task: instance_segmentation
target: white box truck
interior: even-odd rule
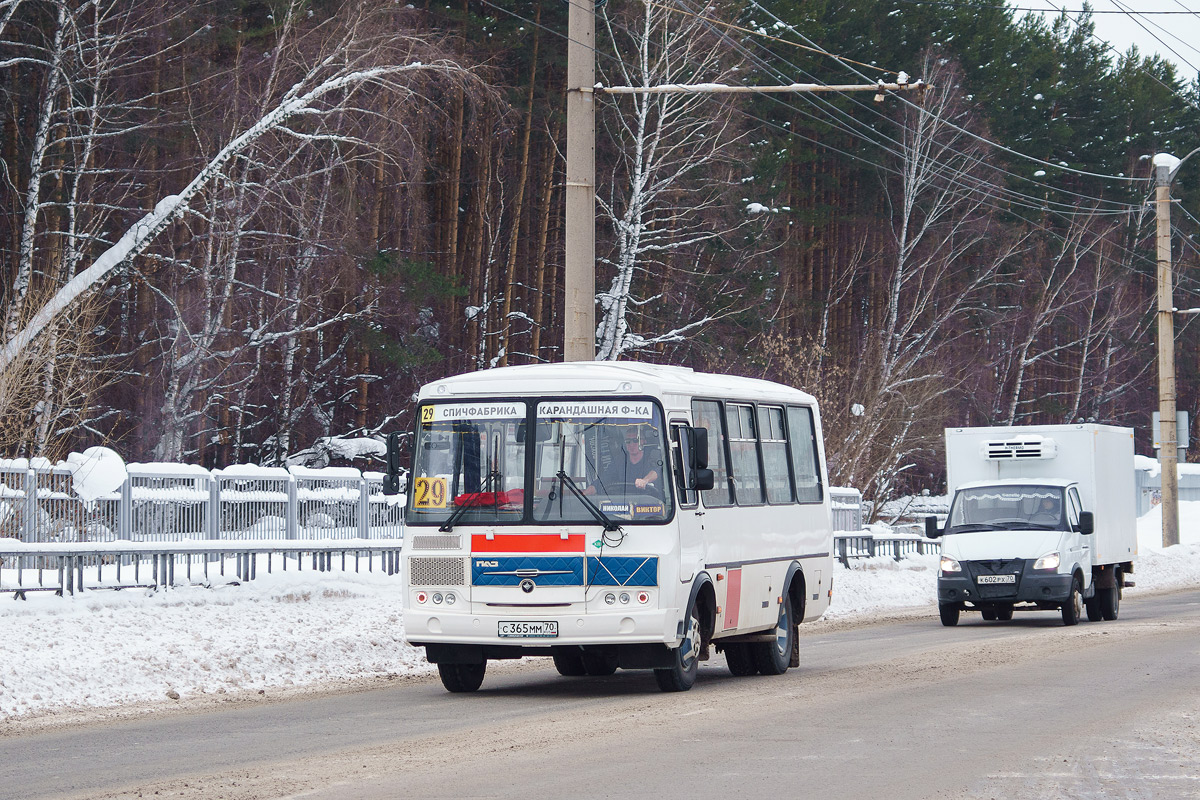
[[[956,625],[963,610],[980,611],[985,620],[1011,620],[1014,610],[1060,609],[1064,625],[1076,625],[1085,609],[1089,620],[1116,620],[1123,587],[1134,585],[1128,579],[1137,553],[1133,429],[1095,424],[946,428],[947,485],[953,496],[944,529],[933,516],[926,519],[926,535],[942,539],[942,553],[937,582],[939,613],[944,626]]]

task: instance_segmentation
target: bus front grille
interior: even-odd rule
[[[413,557],[409,561],[410,586],[464,586],[464,558]]]

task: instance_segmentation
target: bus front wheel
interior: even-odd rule
[[[698,610],[694,601],[689,607],[685,621],[684,636],[679,646],[673,650],[674,664],[670,667],[653,670],[660,690],[667,692],[686,691],[692,687],[696,679],[701,643],[701,625]]]
[[[486,671],[486,661],[476,664],[438,663],[438,670],[442,683],[447,690],[454,693],[467,693],[476,691],[480,688]]]

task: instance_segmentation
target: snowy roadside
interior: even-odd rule
[[[324,576],[314,573],[278,572],[241,586],[191,587],[158,593],[143,590],[97,591],[72,599],[46,593],[31,593],[24,603],[0,594],[0,626],[5,656],[0,662],[0,724],[61,712],[237,697],[269,690],[313,689],[432,672],[421,651],[402,643],[400,587],[396,578],[375,574]],[[834,573],[834,602],[826,617],[832,624],[873,620],[889,612],[924,608],[933,611],[937,557],[915,556],[898,562],[890,558],[864,559]],[[1155,510],[1140,519],[1136,588],[1128,591],[1128,597],[1200,585],[1200,502],[1181,503],[1181,535],[1185,543],[1164,551],[1160,545],[1161,517]]]

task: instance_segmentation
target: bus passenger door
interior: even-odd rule
[[[671,424],[671,461],[673,466],[677,496],[677,510],[676,518],[679,535],[680,563],[680,581],[685,582],[691,581],[704,562],[703,538],[704,534],[704,511],[699,505],[697,491],[685,489],[687,483],[685,466],[688,460],[686,449],[686,437],[682,436],[681,429],[689,423],[686,419],[672,419]]]

